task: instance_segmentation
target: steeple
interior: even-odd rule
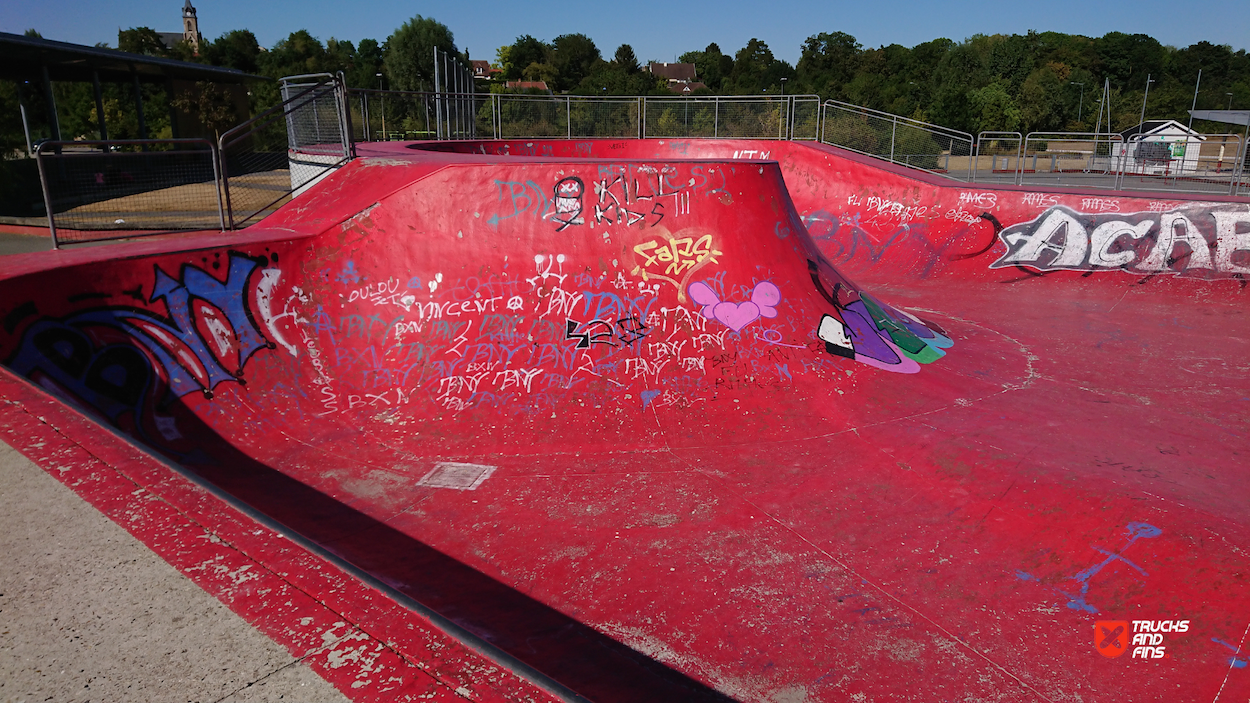
[[[196,14],[196,10],[192,5],[190,0],[185,0],[182,12],[184,30],[183,35],[184,40],[191,44],[198,55],[200,35],[198,29],[198,20]]]

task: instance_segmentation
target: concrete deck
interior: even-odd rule
[[[303,663],[177,571],[138,540],[8,445],[0,442],[0,701],[211,701],[222,703],[277,701],[337,702],[348,700]]]

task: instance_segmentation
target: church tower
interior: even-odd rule
[[[183,20],[183,39],[189,43],[198,55],[200,36],[198,29],[198,22],[196,14],[196,10],[191,4],[190,0],[185,0],[184,8],[182,12]]]

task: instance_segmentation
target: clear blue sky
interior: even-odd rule
[[[344,0],[194,0],[203,34],[212,39],[231,29],[250,28],[266,48],[296,29],[306,29],[323,41],[331,36],[356,42],[365,37],[381,41],[414,13],[434,18],[450,27],[460,48],[468,47],[472,57],[493,60],[495,49],[526,33],[547,41],[565,32],[589,35],[608,58],[620,43],[631,43],[640,60],[672,61],[681,52],[701,49],[714,40],[730,55],[754,36],[765,41],[777,57],[796,64],[803,39],[818,32],[844,31],[855,36],[865,48],[894,43],[910,46],[939,37],[961,40],[974,34],[1023,33],[1030,29],[1099,36],[1111,31],[1149,34],[1165,44],[1181,47],[1203,40],[1244,50],[1250,42],[1250,4],[1244,0],[1194,0],[1182,3],[1151,0],[1020,2],[987,1],[945,3],[928,0],[863,1],[827,0],[722,0],[549,3],[523,3],[486,0],[433,3]],[[0,3],[0,31],[19,33],[33,26],[47,38],[83,44],[106,42],[115,47],[118,27],[149,26],[158,31],[180,31],[181,0],[5,0]]]

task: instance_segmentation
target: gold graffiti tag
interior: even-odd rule
[[[695,270],[708,263],[719,263],[716,257],[724,253],[714,248],[711,233],[696,237],[692,236],[673,238],[666,235],[663,240],[653,240],[636,245],[633,249],[640,260],[631,272],[632,275],[639,275],[643,281],[655,278],[669,282],[677,288],[679,301],[685,302],[685,282]],[[662,265],[663,273],[657,271]],[[674,277],[681,277],[680,281]]]

